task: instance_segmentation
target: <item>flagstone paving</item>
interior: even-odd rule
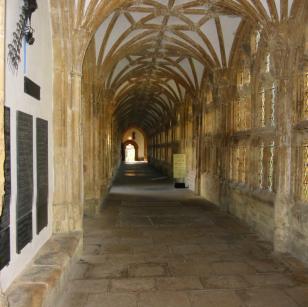
[[[291,256],[274,254],[270,243],[263,240],[241,222],[209,203],[194,195],[186,189],[174,189],[171,182],[145,164],[129,164],[122,166],[103,207],[98,217],[85,217],[84,251],[80,260],[76,265],[69,284],[59,305],[61,307],[214,307],[308,307],[308,268]]]

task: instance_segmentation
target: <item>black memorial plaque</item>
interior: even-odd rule
[[[36,121],[37,148],[37,234],[44,228],[48,225],[48,121],[38,118]]]
[[[29,95],[38,100],[40,100],[40,92],[41,90],[39,85],[38,85],[30,79],[26,77],[24,77],[24,92]]]
[[[10,146],[10,109],[6,107],[4,109],[4,132],[5,150],[4,173],[5,180],[4,189],[3,208],[2,214],[0,218],[0,270],[7,265],[10,261],[10,211],[11,189],[11,164],[10,151],[11,153]]]
[[[20,252],[32,239],[32,213],[33,191],[33,120],[32,116],[19,111],[17,113],[17,251]]]

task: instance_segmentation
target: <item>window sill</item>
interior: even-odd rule
[[[302,121],[301,121],[295,125],[294,126],[293,128],[296,130],[307,130],[308,128],[308,120],[304,120]]]
[[[230,188],[241,193],[251,197],[259,201],[265,202],[266,203],[271,206],[275,205],[274,204],[276,194],[267,190],[255,189],[250,188],[250,187],[245,184],[241,183],[237,183],[231,182],[229,185]]]

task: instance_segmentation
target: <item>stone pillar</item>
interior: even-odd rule
[[[274,206],[274,218],[275,222],[274,241],[274,250],[281,252],[285,252],[288,250],[289,222],[289,216],[291,208],[291,152],[291,134],[292,130],[290,106],[291,99],[290,94],[290,79],[279,80],[279,96],[278,94],[279,108],[277,111],[277,136],[278,174],[277,173],[278,180],[277,191]]]
[[[230,111],[231,102],[230,98],[234,96],[234,71],[229,69],[224,70],[216,71],[215,76],[215,84],[219,85],[217,93],[219,95],[214,99],[217,99],[220,107],[221,122],[219,124],[219,138],[216,137],[214,141],[219,147],[219,156],[217,157],[219,166],[218,173],[219,183],[218,187],[219,189],[218,193],[220,208],[225,211],[229,211],[229,180],[227,172],[230,166],[229,155],[229,143],[228,141],[231,129],[230,118],[231,120]]]
[[[69,169],[68,180],[70,185],[68,191],[70,205],[71,207],[69,221],[69,228],[71,231],[82,230],[83,212],[83,206],[84,194],[83,190],[84,186],[83,179],[83,140],[82,117],[82,110],[81,87],[82,74],[74,70],[71,74],[71,99],[68,112],[68,154],[70,158],[69,163]]]
[[[276,196],[274,204],[274,219],[275,223],[274,234],[274,249],[278,252],[285,252],[289,250],[290,216],[292,204],[291,191],[291,175],[292,165],[291,156],[292,150],[291,146],[292,134],[292,75],[293,55],[292,50],[287,44],[288,38],[279,36],[275,33],[272,40],[271,57],[275,62],[274,67],[276,83],[278,88],[276,99],[276,128],[277,164],[277,179],[278,179]],[[274,37],[280,37],[279,41],[275,42]]]
[[[202,116],[203,112],[202,108],[203,108],[202,102],[198,101],[198,103],[194,111],[195,115],[194,118],[195,124],[194,129],[195,129],[194,133],[195,137],[196,155],[196,168],[195,189],[195,193],[200,196],[201,191],[201,187],[202,159],[202,138],[203,134],[202,127]]]

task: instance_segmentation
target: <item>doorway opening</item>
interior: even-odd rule
[[[138,162],[147,161],[147,141],[145,133],[140,128],[136,127],[130,127],[123,133],[122,138],[122,143],[123,145],[121,149],[122,151],[122,161],[127,161],[125,160],[126,154],[125,155],[126,150],[126,145],[131,143],[134,147],[135,145],[136,156],[135,161]]]
[[[125,162],[128,163],[133,163],[136,161],[135,157],[136,159],[136,150],[134,145],[132,144],[127,144],[125,148]]]

